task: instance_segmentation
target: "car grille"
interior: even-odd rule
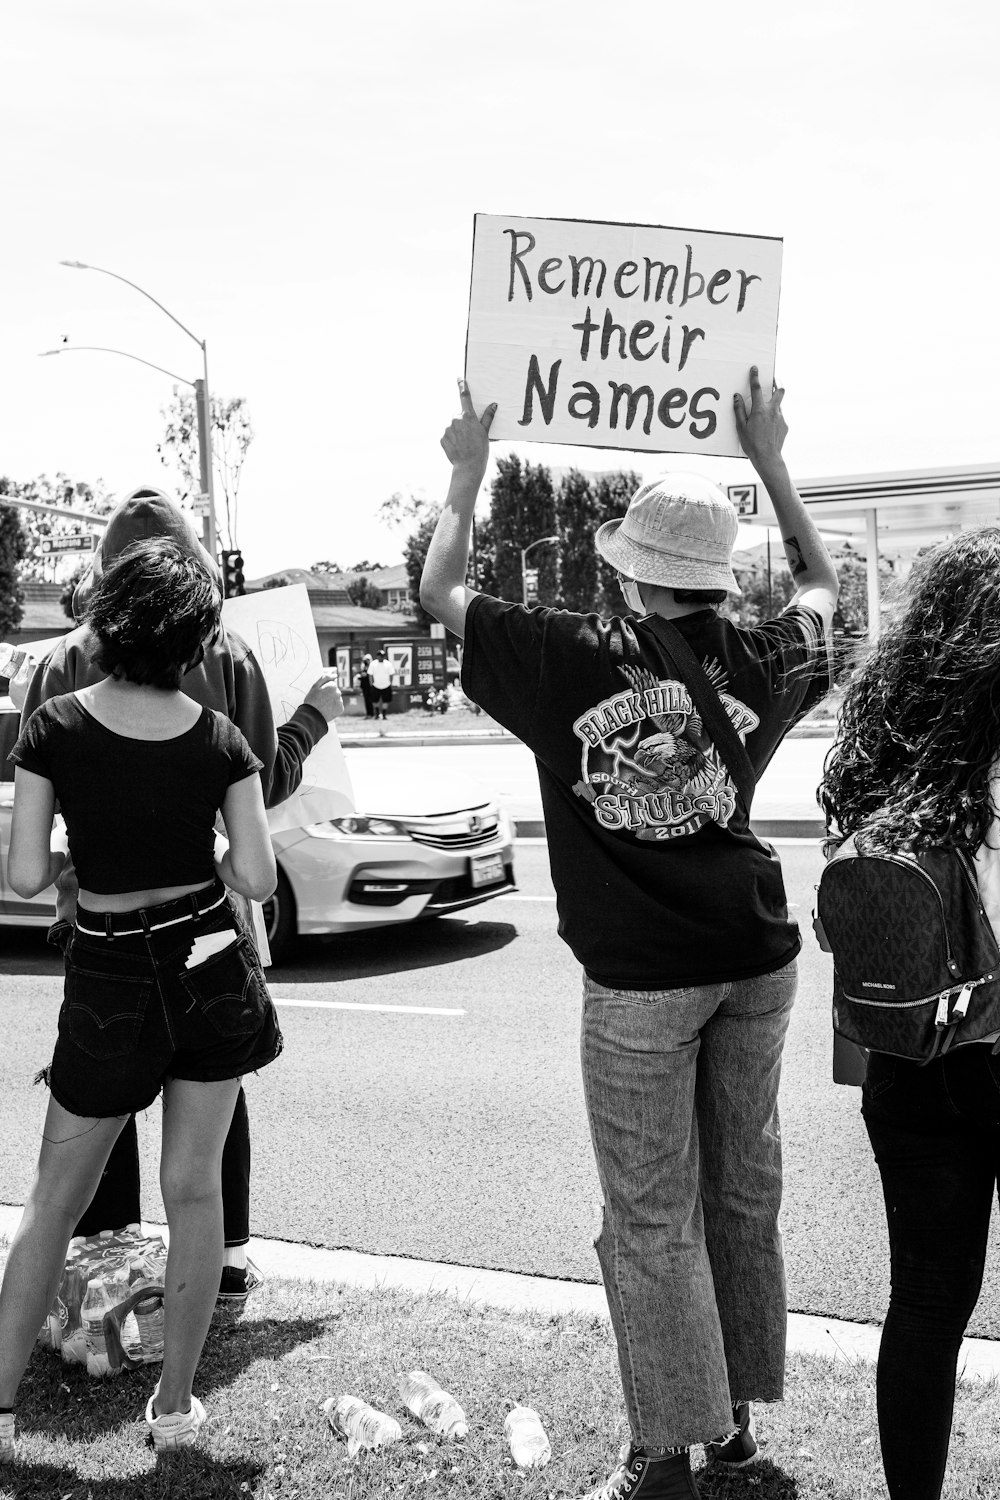
[[[499,815],[496,806],[484,806],[456,813],[443,814],[425,818],[405,819],[405,826],[411,838],[416,842],[439,849],[472,849],[494,842],[499,830]]]

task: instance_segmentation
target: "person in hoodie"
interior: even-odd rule
[[[266,808],[276,807],[299,788],[305,758],[344,708],[334,670],[323,672],[285,725],[276,728],[262,671],[245,640],[222,625],[215,643],[207,647],[202,661],[182,678],[182,691],[204,707],[223,712],[240,729],[262,766],[260,773]],[[201,543],[188,517],[163,490],[142,486],[126,493],[110,516],[89,571],[77,587],[73,602],[74,617],[81,619],[91,593],[106,569],[133,541],[170,537],[200,560],[218,582],[219,568]],[[221,1161],[225,1251],[219,1297],[222,1304],[241,1304],[260,1278],[247,1259],[251,1149],[246,1098],[241,1087]],[[141,1220],[140,1176],[136,1125],[133,1117],[118,1137],[95,1196],[74,1232],[84,1236]],[[65,636],[33,671],[21,709],[22,731],[34,710],[51,698],[97,684],[106,675],[98,663],[98,641],[88,625],[82,624]],[[57,880],[56,918],[49,939],[61,948],[76,911],[77,880],[70,862]]]

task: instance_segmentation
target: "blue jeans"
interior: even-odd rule
[[[778,971],[749,979],[677,990],[631,991],[605,988],[585,976],[581,1048],[585,1098],[604,1202],[603,1223],[596,1244],[617,1343],[625,1399],[634,1441],[648,1447],[665,1447],[710,1441],[732,1430],[732,1402],[782,1397],[787,1315],[782,1245],[778,1219],[783,1178],[777,1100],[783,1044],[796,988],[795,961]]]

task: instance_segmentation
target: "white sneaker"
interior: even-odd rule
[[[8,1462],[13,1460],[16,1451],[15,1436],[15,1419],[13,1413],[0,1414],[0,1462]]]
[[[196,1441],[202,1426],[207,1420],[205,1409],[197,1398],[192,1395],[190,1410],[186,1412],[163,1413],[154,1416],[154,1393],[147,1405],[145,1417],[152,1436],[154,1447],[157,1451],[167,1451],[190,1445]]]

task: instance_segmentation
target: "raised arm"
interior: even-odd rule
[[[775,387],[769,400],[762,393],[757,367],[750,369],[751,408],[748,414],[742,395],[737,393],[734,398],[736,421],[740,442],[769,494],[777,520],[788,565],[796,585],[793,602],[807,605],[821,615],[826,625],[830,623],[839,593],[839,582],[836,570],[817,529],[791,479],[781,451],[788,428],[781,410],[784,389]]]
[[[461,416],[450,423],[440,442],[452,465],[452,474],[447,496],[427,553],[420,586],[420,601],[424,609],[458,637],[464,639],[467,607],[476,594],[466,583],[474,506],[486,470],[489,454],[488,434],[496,409],[495,403],[485,407],[481,418],[477,417],[467,383],[460,379]]]

